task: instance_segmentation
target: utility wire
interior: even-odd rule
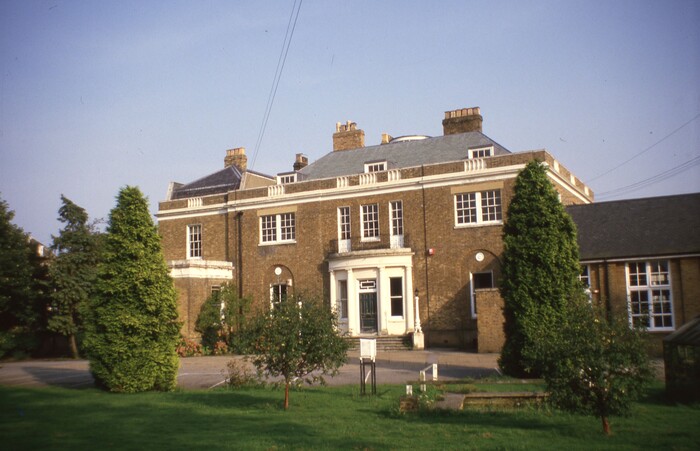
[[[676,133],[700,117],[700,112],[698,114],[665,136],[661,139],[650,146],[614,167],[603,173],[595,177],[588,180],[589,183],[594,181],[610,173],[650,150]]]
[[[299,0],[298,5],[296,0],[295,0],[293,6],[288,23],[283,44],[278,61],[277,66],[268,98],[259,133],[256,142],[250,167],[253,168],[257,158],[259,149],[262,143],[266,128],[272,109],[277,90],[286,61],[287,56],[292,39],[296,26],[299,14],[303,0]]]
[[[597,197],[607,198],[638,190],[642,188],[662,181],[686,171],[699,164],[700,164],[700,155],[699,155],[677,166],[656,175],[635,183],[608,191],[599,194]]]

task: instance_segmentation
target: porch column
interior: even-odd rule
[[[378,282],[379,284],[377,292],[377,330],[379,335],[388,335],[387,318],[390,307],[390,285],[387,278],[385,280],[386,271],[384,266],[378,266]]]
[[[406,266],[405,269],[404,299],[405,305],[405,323],[406,331],[410,332],[414,331],[414,312],[415,304],[413,300],[413,289],[412,266]]]
[[[335,271],[331,269],[330,274],[330,296],[331,308],[333,312],[337,315],[338,314],[337,297],[337,292],[336,288],[337,282],[335,276]]]
[[[356,287],[356,281],[354,277],[353,271],[350,267],[347,271],[347,284],[348,306],[348,331],[351,336],[356,336],[359,332],[359,299],[357,298]]]

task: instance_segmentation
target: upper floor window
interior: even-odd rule
[[[260,216],[260,243],[274,243],[295,242],[295,213],[291,212],[287,213]]]
[[[288,174],[283,174],[277,175],[277,184],[284,184],[295,183],[297,180],[297,173],[292,173]]]
[[[371,204],[367,205],[362,205],[361,210],[362,240],[365,241],[377,241],[380,239],[379,218],[379,213],[378,204]]]
[[[669,262],[664,260],[648,261],[632,262],[627,265],[627,281],[630,324],[645,327],[649,330],[673,330],[673,310],[671,280]]]
[[[501,191],[499,189],[477,192],[455,194],[455,222],[457,226],[476,224],[493,223],[497,223],[502,221]]]
[[[491,145],[490,147],[486,147],[480,148],[469,149],[469,158],[483,158],[493,156],[493,148]]]
[[[350,207],[340,207],[338,210],[339,239],[342,240],[348,240],[351,238]]]
[[[391,248],[400,248],[404,246],[403,239],[404,234],[403,215],[403,210],[402,201],[390,201],[391,239]]]
[[[201,224],[195,224],[187,226],[187,258],[202,258],[202,228]]]
[[[386,171],[387,167],[387,162],[385,161],[381,161],[379,162],[375,162],[365,163],[364,168],[366,173],[379,172]]]

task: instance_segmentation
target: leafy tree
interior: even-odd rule
[[[596,416],[601,419],[603,430],[606,435],[610,434],[609,416],[628,414],[632,402],[640,396],[652,375],[642,330],[631,329],[626,319],[607,317],[603,311],[597,311],[584,300],[570,307],[571,314],[555,329],[541,328],[536,336],[538,345],[543,347],[542,353],[547,356],[543,371],[552,403],[560,408],[577,413]]]
[[[219,291],[215,291],[203,304],[196,322],[195,330],[202,335],[202,345],[214,350],[217,342],[223,342],[238,352],[243,352],[247,349],[246,317],[250,310],[251,299],[239,297],[237,287],[231,284],[224,283]]]
[[[82,329],[80,313],[82,306],[86,304],[93,293],[99,256],[96,237],[89,225],[86,211],[62,195],[62,205],[59,210],[59,220],[66,225],[60,232],[58,237],[53,237],[53,244],[52,248],[56,256],[50,267],[49,272],[53,289],[52,294],[51,315],[48,320],[48,329],[68,337],[72,358],[78,358],[78,349],[76,336]]]
[[[505,342],[499,363],[505,373],[517,377],[541,375],[543,356],[538,353],[540,348],[534,347],[531,335],[534,329],[541,326],[554,328],[566,315],[567,304],[582,291],[582,285],[578,279],[580,270],[575,223],[565,211],[552,184],[547,177],[547,168],[540,162],[532,161],[521,171],[516,180],[513,198],[509,206],[504,228],[503,278],[500,290],[505,303]]]
[[[180,325],[177,320],[176,293],[162,254],[160,239],[149,213],[146,199],[137,187],[126,187],[120,190],[115,207],[110,213],[102,261],[98,268],[97,293],[91,298],[86,313],[84,346],[90,362],[90,369],[99,385],[116,392],[136,392],[150,390],[172,390],[175,386],[179,361],[176,353]]]
[[[263,313],[258,316],[255,323],[255,329],[259,334],[254,343],[255,356],[253,362],[260,372],[269,377],[283,377],[285,386],[284,410],[289,408],[289,390],[291,383],[305,379],[309,384],[319,380],[323,383],[323,375],[335,375],[346,360],[347,342],[339,335],[336,316],[329,307],[318,300],[289,297],[284,301],[279,302],[268,312]],[[309,377],[313,371],[321,373]]]
[[[36,245],[21,228],[12,223],[14,213],[5,201],[0,198],[0,357],[13,353],[23,354],[32,352],[37,346],[39,333],[43,328],[41,311],[46,309],[41,303],[41,286],[34,280],[41,280],[42,264],[36,252]]]

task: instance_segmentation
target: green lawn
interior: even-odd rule
[[[279,449],[290,448],[313,449],[557,449],[636,449],[700,450],[700,406],[669,405],[663,401],[661,387],[657,384],[644,401],[636,404],[631,417],[612,419],[613,437],[602,436],[599,420],[554,411],[547,408],[489,412],[482,411],[398,413],[398,399],[405,388],[394,386],[379,386],[377,396],[360,396],[358,387],[307,388],[290,393],[290,411],[282,411],[283,391],[269,388],[118,395],[95,390],[0,388],[0,447],[7,450],[32,449]]]

